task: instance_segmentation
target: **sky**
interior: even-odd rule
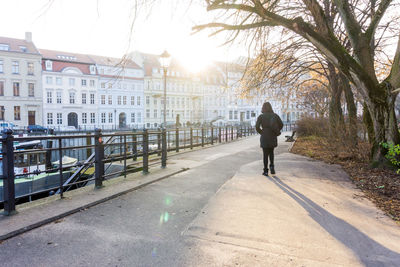
[[[187,1],[159,0],[160,4],[145,8],[140,8],[135,15],[133,6],[136,0],[1,0],[0,23],[4,26],[0,28],[0,36],[23,39],[26,31],[32,32],[35,45],[39,48],[105,56],[120,57],[127,52],[136,50],[148,53],[161,54],[165,49],[174,57],[182,61],[189,70],[196,71],[200,70],[213,60],[227,61],[232,60],[240,56],[246,56],[247,51],[239,46],[230,45],[221,47],[225,39],[221,36],[209,38],[208,32],[193,33],[191,28],[198,23],[206,22],[210,15],[201,4],[183,4]],[[133,24],[133,31],[130,30]]]

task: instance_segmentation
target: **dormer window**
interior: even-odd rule
[[[45,67],[47,71],[52,71],[52,61],[50,60],[46,60],[45,63]]]
[[[26,53],[27,51],[27,47],[23,46],[19,46],[22,52]]]
[[[90,74],[96,74],[96,70],[95,65],[90,65]]]
[[[0,44],[0,50],[5,51],[9,51],[9,45],[5,44]]]

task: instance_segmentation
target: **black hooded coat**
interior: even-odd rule
[[[263,148],[273,148],[277,147],[277,136],[280,135],[280,132],[283,127],[283,123],[278,115],[272,112],[264,112],[257,118],[256,127],[256,131],[261,135],[260,138],[260,146]]]

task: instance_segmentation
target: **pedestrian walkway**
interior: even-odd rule
[[[257,136],[235,142],[170,157],[167,170],[158,170],[157,175],[163,178],[163,172],[170,172],[171,176],[59,220],[28,232],[9,239],[0,244],[0,262],[5,266],[155,266],[400,266],[400,226],[382,213],[357,189],[338,166],[325,164],[308,158],[288,153],[288,143],[281,141],[276,153],[276,175],[269,177],[262,176],[262,154]],[[115,194],[118,183],[107,187]],[[129,183],[125,182],[120,191],[129,189]],[[171,171],[185,169],[177,175]],[[17,215],[24,218],[24,210]]]

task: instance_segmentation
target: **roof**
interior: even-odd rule
[[[58,61],[74,62],[79,63],[94,64],[94,62],[88,55],[75,53],[60,51],[43,49],[39,49],[39,51],[42,55],[43,59],[48,59]]]
[[[9,46],[9,50],[0,50],[1,51],[10,52],[29,53],[35,54],[39,54],[38,50],[32,42],[29,42],[23,39],[19,39],[4,37],[0,37],[0,44],[4,44]]]
[[[130,59],[126,57],[120,58],[116,58],[104,56],[91,55],[87,55],[92,59],[92,61],[99,65],[114,66],[119,66],[127,68],[141,69],[141,67],[135,63],[135,62]]]
[[[159,59],[160,56],[158,55],[145,53],[141,53],[141,56],[142,54],[144,60],[144,64],[145,76],[152,76],[153,71],[153,67],[154,68],[160,69],[161,67]],[[187,73],[187,71],[180,63],[177,59],[173,58],[172,57],[169,69],[173,71],[178,71],[182,73]]]

